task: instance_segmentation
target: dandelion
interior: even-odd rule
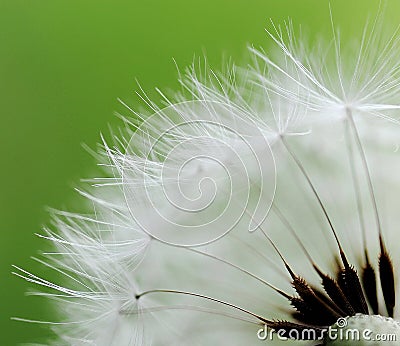
[[[397,171],[400,167],[398,114],[400,106],[398,54],[400,50],[397,30],[385,40],[377,18],[364,31],[357,45],[345,50],[335,30],[332,43],[310,51],[302,40],[296,41],[289,23],[284,30],[274,25],[269,34],[279,50],[271,54],[252,48],[253,64],[247,68],[232,67],[228,74],[218,74],[209,69],[207,76],[198,76],[192,67],[181,80],[185,92],[170,99],[160,92],[165,102],[161,108],[142,95],[152,115],[137,112],[121,101],[132,116],[124,118],[126,126],[110,145],[104,139],[99,158],[106,176],[92,180],[90,187],[77,192],[90,203],[91,212],[87,214],[53,211],[53,223],[41,237],[51,242],[55,250],[37,261],[61,274],[61,283],[54,283],[18,267],[15,274],[44,287],[44,291],[33,293],[54,300],[60,319],[56,321],[33,321],[52,325],[54,345],[214,345],[218,344],[247,345],[302,341],[309,345],[386,344],[400,339],[397,278],[400,261],[398,254],[397,203],[400,186]]]

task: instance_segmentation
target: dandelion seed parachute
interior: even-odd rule
[[[283,330],[286,337],[291,330],[299,332],[308,327],[319,333],[343,318],[353,323],[357,312],[370,322],[368,314],[393,317],[396,327],[399,319],[397,278],[399,269],[397,207],[400,185],[397,173],[400,169],[398,116],[400,104],[398,54],[400,50],[397,32],[385,41],[375,33],[377,24],[373,22],[371,31],[365,30],[356,51],[346,55],[336,34],[332,48],[310,53],[289,31],[286,43],[282,29],[276,27],[271,35],[280,50],[277,58],[268,57],[266,53],[251,48],[254,64],[248,69],[234,68],[227,77],[210,71],[207,78],[198,77],[192,69],[181,82],[191,98],[177,95],[173,101],[165,97],[166,107],[160,108],[144,98],[154,115],[150,117],[132,110],[134,119],[125,118],[127,126],[113,144],[104,143],[100,159],[107,175],[93,180],[93,187],[78,192],[92,204],[89,215],[54,211],[54,223],[40,236],[53,243],[55,250],[39,261],[63,275],[62,283],[55,284],[17,267],[16,274],[49,290],[38,294],[53,299],[61,316],[59,321],[50,323],[55,333],[54,345],[166,345],[258,344],[257,333],[263,325]],[[279,337],[264,342],[279,345]],[[308,337],[310,345],[319,342]],[[377,330],[386,330],[384,322]]]

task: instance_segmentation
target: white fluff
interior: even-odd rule
[[[105,143],[100,159],[107,176],[94,179],[93,186],[79,191],[90,207],[86,214],[53,211],[53,225],[40,236],[53,243],[54,251],[45,255],[41,262],[62,274],[59,283],[53,283],[17,267],[17,275],[50,289],[38,294],[54,300],[60,320],[50,322],[56,334],[54,345],[246,345],[257,344],[258,321],[255,317],[223,304],[203,298],[171,293],[151,293],[136,300],[136,295],[147,290],[162,289],[193,292],[232,304],[269,319],[291,319],[289,303],[269,286],[273,286],[293,294],[289,278],[281,260],[265,236],[270,236],[295,271],[317,286],[319,280],[298,243],[278,213],[283,214],[319,266],[326,271],[333,270],[338,253],[335,241],[319,205],[306,180],[287,149],[291,150],[307,172],[334,225],[349,260],[359,269],[363,256],[363,234],[360,223],[364,225],[366,243],[375,267],[379,250],[376,223],[365,169],[357,148],[353,123],[359,134],[367,159],[385,240],[394,262],[395,268],[399,268],[398,197],[400,193],[400,165],[399,138],[400,90],[399,39],[397,31],[385,41],[377,29],[379,21],[371,23],[355,46],[344,49],[336,32],[331,43],[322,43],[311,52],[303,41],[295,39],[290,24],[283,30],[274,26],[271,35],[280,51],[269,53],[250,48],[254,63],[248,68],[233,68],[230,75],[218,75],[211,71],[206,78],[199,78],[191,68],[182,82],[187,96],[177,95],[174,101],[167,99],[165,107],[158,107],[151,103],[152,117],[133,111],[133,119],[126,119],[127,127],[113,145]],[[354,181],[348,160],[353,162],[363,213],[360,219]],[[394,317],[400,318],[398,306]]]

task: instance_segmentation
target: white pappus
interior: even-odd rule
[[[33,293],[53,300],[60,320],[47,322],[54,331],[50,345],[245,345],[293,343],[316,345],[364,345],[374,338],[376,346],[400,340],[398,270],[400,264],[397,204],[400,192],[400,154],[398,150],[400,137],[400,37],[397,31],[386,36],[379,16],[365,28],[361,37],[347,45],[340,40],[338,31],[333,30],[332,43],[320,42],[310,49],[301,37],[296,39],[290,22],[282,28],[273,24],[269,34],[277,48],[268,53],[251,47],[252,63],[246,68],[232,67],[228,73],[218,74],[211,70],[199,77],[192,67],[181,80],[185,92],[170,99],[160,92],[165,101],[161,108],[143,96],[152,116],[137,112],[121,101],[132,114],[124,119],[126,126],[110,145],[103,140],[102,152],[97,156],[106,174],[93,180],[91,186],[77,192],[90,203],[86,214],[53,211],[53,224],[40,236],[53,244],[54,250],[38,261],[59,273],[60,283],[54,283],[18,267],[15,274],[46,288],[41,292]],[[348,330],[362,332],[357,340]],[[368,327],[372,333],[361,334]]]

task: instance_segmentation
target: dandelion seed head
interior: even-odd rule
[[[268,34],[278,47],[279,54],[249,48],[253,58],[250,68],[233,67],[225,76],[208,69],[206,74],[197,74],[194,66],[180,80],[185,92],[170,99],[159,91],[164,100],[163,108],[142,96],[153,115],[135,111],[121,100],[129,115],[124,117],[125,128],[110,144],[104,140],[99,158],[105,175],[87,182],[91,185],[77,191],[91,205],[87,214],[53,210],[53,222],[40,236],[53,244],[54,250],[38,261],[62,275],[59,283],[51,282],[18,267],[15,274],[43,287],[45,292],[35,294],[56,300],[61,322],[50,322],[57,336],[55,344],[79,345],[224,344],[255,344],[262,328],[266,327],[281,331],[284,338],[307,341],[311,346],[318,338],[301,334],[307,328],[316,333],[324,333],[344,320],[350,323],[371,323],[375,333],[398,328],[399,314],[397,272],[400,262],[395,246],[398,240],[397,209],[400,181],[396,173],[400,168],[397,115],[399,106],[398,44],[397,32],[384,39],[376,19],[366,28],[357,44],[345,49],[337,31],[333,30],[332,42],[318,44],[312,50],[303,40],[295,38],[291,22],[282,28],[272,23]],[[332,339],[322,338],[326,345],[334,343]],[[268,344],[280,344],[278,339],[270,339]]]

